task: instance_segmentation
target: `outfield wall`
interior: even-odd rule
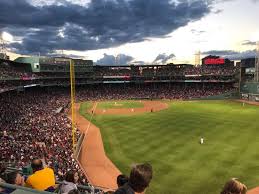
[[[240,95],[241,99],[246,100],[259,102],[259,83],[253,82],[249,83],[242,83],[241,86],[240,91]]]
[[[259,83],[253,82],[249,83],[242,83],[241,86],[241,93],[248,93],[255,94],[259,94]]]
[[[210,96],[199,98],[193,98],[190,100],[217,100],[232,99],[238,99],[239,97],[238,92],[227,92],[229,93],[225,93],[220,95]]]

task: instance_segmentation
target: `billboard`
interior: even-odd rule
[[[205,65],[216,64],[225,64],[225,59],[221,58],[209,58],[205,59],[204,63]]]

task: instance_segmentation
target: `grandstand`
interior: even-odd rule
[[[75,60],[76,85],[106,84],[134,84],[141,87],[142,84],[147,83],[160,84],[165,83],[169,85],[173,85],[176,83],[182,84],[187,86],[194,82],[202,88],[207,84],[212,85],[220,85],[223,87],[232,85],[238,81],[238,70],[231,64],[204,64],[200,66],[196,66],[185,64],[176,65],[172,64],[166,65],[133,66],[111,66],[107,67],[101,66],[93,66],[93,61]],[[8,66],[10,66],[9,73],[4,73],[1,77],[1,85],[8,80],[8,86],[4,87],[11,89],[17,88],[22,89],[31,85],[44,87],[47,86],[67,86],[70,84],[69,73],[69,59],[65,58],[53,58],[25,57],[21,57],[14,61],[16,62],[1,60],[1,68],[5,72],[4,69]]]

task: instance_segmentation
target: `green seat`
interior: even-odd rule
[[[30,165],[27,166],[22,169],[22,174],[27,176],[33,174],[33,171]]]

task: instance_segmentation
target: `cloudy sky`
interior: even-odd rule
[[[59,52],[71,56],[80,56],[96,61],[101,64],[112,63],[130,63],[134,61],[142,62],[155,62],[164,63],[168,62],[183,63],[194,63],[194,53],[200,50],[203,55],[216,54],[234,59],[238,59],[249,56],[255,56],[255,43],[259,38],[259,0],[0,0],[0,31],[9,33],[14,37],[11,42],[7,42],[9,50],[19,54],[34,55],[41,53],[41,55],[54,55]]]

